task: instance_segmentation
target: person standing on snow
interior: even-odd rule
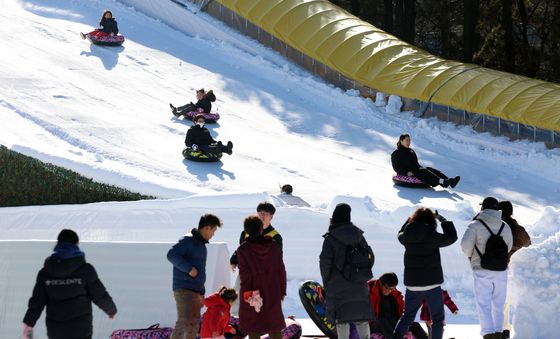
[[[233,142],[228,141],[227,145],[223,145],[221,141],[216,142],[211,136],[209,130],[205,126],[205,117],[201,114],[197,114],[193,119],[193,126],[191,126],[187,132],[185,139],[185,145],[191,148],[195,151],[200,150],[203,152],[208,153],[223,152],[231,156],[232,152]]]
[[[119,31],[118,29],[118,25],[116,20],[113,16],[111,11],[105,10],[102,15],[98,28],[91,32],[85,34],[81,32],[80,33],[81,38],[84,39],[88,36],[94,36],[98,38],[109,36],[113,36],[117,35]]]
[[[483,200],[481,210],[468,226],[461,241],[462,250],[469,260],[473,272],[474,284],[474,293],[480,321],[481,333],[484,339],[501,339],[502,335],[504,319],[504,308],[507,292],[507,266],[509,261],[508,252],[512,249],[513,239],[511,229],[501,219],[502,213],[499,209],[498,201],[492,197],[488,197]]]
[[[111,297],[100,280],[93,266],[85,261],[85,254],[79,248],[79,237],[73,230],[63,229],[58,235],[54,253],[45,260],[43,268],[38,273],[32,296],[29,300],[28,309],[23,319],[24,325],[23,337],[26,339],[32,337],[32,330],[40,316],[44,307],[46,306],[46,325],[48,338],[55,339],[91,338],[93,333],[92,318],[92,302],[102,309],[112,320],[115,316],[117,309]]]
[[[237,249],[240,284],[240,296],[239,319],[240,331],[248,334],[249,339],[259,339],[262,333],[268,333],[270,339],[282,339],[281,331],[286,325],[282,309],[282,301],[286,295],[287,279],[281,249],[278,243],[271,238],[263,236],[263,224],[259,216],[249,216],[244,221],[244,230],[248,237]]]
[[[177,310],[177,319],[175,327],[170,339],[195,339],[199,331],[201,319],[200,314],[201,304],[205,291],[207,250],[206,245],[213,236],[217,229],[222,226],[221,220],[216,216],[212,214],[206,214],[200,217],[198,228],[193,228],[190,235],[186,235],[167,252],[167,259],[173,264],[173,292]]]
[[[431,167],[423,167],[419,164],[417,156],[413,149],[410,147],[411,139],[409,134],[401,134],[397,143],[397,148],[391,155],[392,167],[397,174],[401,176],[414,176],[430,186],[435,187],[439,185],[443,187],[451,186],[453,188],[457,185],[460,180],[460,175],[450,179],[440,171]]]
[[[398,322],[393,335],[393,339],[402,339],[404,334],[413,322],[424,298],[427,302],[432,315],[432,339],[441,339],[443,335],[443,329],[445,316],[444,312],[441,285],[444,281],[443,272],[441,264],[440,248],[453,244],[457,239],[457,234],[453,222],[447,220],[442,216],[434,213],[428,208],[421,207],[417,209],[401,228],[398,234],[398,240],[405,247],[404,260],[404,283],[406,287],[404,313]],[[443,233],[437,232],[436,217],[440,222]]]
[[[195,111],[201,113],[210,113],[212,106],[212,102],[216,102],[216,98],[212,90],[209,90],[207,93],[203,88],[196,91],[196,97],[198,101],[195,105],[191,102],[185,105],[177,107],[170,103],[169,105],[173,114],[177,117],[179,117],[185,113],[191,112]]]
[[[325,235],[321,252],[319,258],[321,274],[326,294],[328,295],[326,308],[327,318],[336,323],[337,338],[349,338],[351,322],[355,324],[360,339],[370,338],[369,322],[374,319],[368,288],[368,280],[372,278],[371,270],[374,260],[374,255],[363,235],[363,231],[354,225],[351,221],[351,208],[348,204],[342,203],[336,206],[333,212],[328,231]],[[348,261],[347,251],[349,247],[361,247],[369,251],[370,269],[364,268],[356,272]]]

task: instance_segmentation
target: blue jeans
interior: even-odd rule
[[[421,305],[423,298],[427,301],[432,318],[432,339],[441,339],[443,335],[443,329],[445,316],[444,312],[441,288],[437,287],[426,291],[412,291],[408,289],[406,290],[405,299],[405,307],[403,316],[399,320],[393,334],[393,339],[402,339],[404,334],[408,331],[409,326],[412,324]]]

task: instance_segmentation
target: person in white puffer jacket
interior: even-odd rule
[[[493,235],[499,234],[507,246],[507,252],[511,250],[513,243],[513,239],[510,227],[501,220],[501,212],[498,208],[498,201],[492,197],[488,197],[483,200],[480,213],[476,215],[468,226],[461,241],[462,250],[469,259],[473,271],[474,283],[474,293],[478,310],[481,329],[481,334],[484,339],[495,339],[502,338],[503,325],[503,309],[507,293],[507,267],[503,270],[493,270],[481,267],[481,256],[479,252],[484,255],[487,242],[491,235],[487,227],[491,230]]]

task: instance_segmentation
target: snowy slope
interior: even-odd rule
[[[386,270],[402,271],[402,248],[395,240],[395,231],[418,204],[436,208],[456,223],[460,235],[478,207],[478,203],[488,194],[514,201],[516,218],[541,242],[558,233],[560,201],[560,150],[546,150],[543,145],[509,141],[433,120],[417,120],[411,114],[389,115],[352,91],[345,92],[327,85],[271,51],[236,33],[201,12],[196,15],[172,3],[141,0],[114,1],[6,0],[0,16],[0,43],[4,51],[0,56],[0,143],[25,154],[69,168],[95,179],[162,198],[182,198],[177,200],[118,204],[96,204],[80,207],[38,207],[0,209],[3,239],[53,239],[60,227],[75,227],[84,240],[175,241],[201,212],[201,203],[225,219],[227,226],[217,236],[217,241],[227,241],[231,251],[235,245],[243,216],[252,212],[251,205],[277,191],[278,184],[292,183],[296,193],[312,204],[312,209],[282,208],[274,221],[293,248],[285,254],[291,282],[288,311],[302,315],[295,293],[299,280],[318,277],[316,263],[321,237],[328,221],[329,205],[343,200],[353,203],[355,221],[364,229],[377,254],[376,275]],[[209,127],[216,139],[234,141],[234,154],[215,164],[201,164],[184,161],[180,153],[189,122],[172,118],[167,103],[183,104],[194,99],[195,88],[215,89],[218,100],[214,106],[222,116],[218,124]],[[412,190],[392,186],[390,156],[399,133],[409,132],[422,164],[439,168],[450,175],[462,175],[458,189]],[[445,250],[444,267],[448,287],[464,305],[460,317],[448,321],[477,323],[472,297],[470,272],[457,244]],[[127,41],[121,48],[99,48],[79,39],[78,32],[92,29],[104,8],[111,8]]]

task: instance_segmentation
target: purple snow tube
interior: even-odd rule
[[[206,113],[201,113],[196,111],[193,111],[189,112],[183,113],[184,116],[190,120],[192,120],[196,115],[201,114],[203,115],[206,123],[215,123],[220,118],[220,114],[216,112]]]
[[[392,177],[392,179],[395,185],[406,187],[419,188],[426,188],[431,186],[427,184],[426,184],[416,177],[414,176],[410,176],[396,175]]]
[[[96,45],[107,46],[121,46],[125,40],[124,36],[120,35],[108,36],[99,37],[92,35],[87,34],[89,35],[86,35],[87,39],[92,43]]]

